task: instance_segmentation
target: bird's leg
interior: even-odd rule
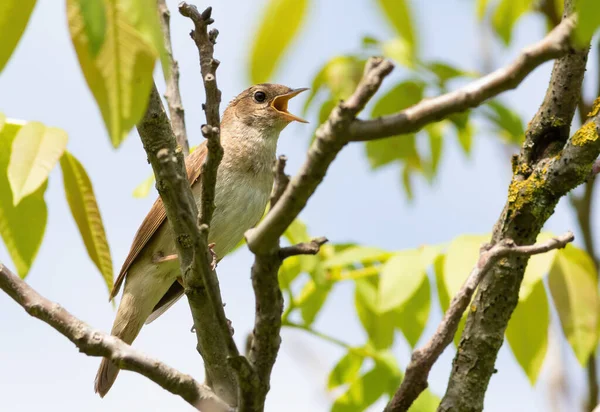
[[[215,243],[209,243],[208,246],[209,251],[212,257],[211,268],[211,270],[215,270],[216,267],[218,262],[218,257],[215,251],[214,252]]]
[[[174,260],[178,258],[178,254],[173,254],[165,256],[162,255],[162,253],[156,253],[152,258],[152,263],[155,264],[168,262]]]

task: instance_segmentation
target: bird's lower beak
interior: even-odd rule
[[[290,99],[304,91],[308,90],[308,88],[298,88],[282,95],[276,96],[271,103],[272,107],[288,120],[293,121],[297,121],[303,123],[307,123],[309,122],[297,116],[292,114],[287,111],[288,103]]]

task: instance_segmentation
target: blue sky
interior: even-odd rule
[[[416,200],[409,205],[400,188],[400,172],[394,167],[375,173],[370,172],[361,145],[349,145],[337,159],[301,216],[314,236],[324,235],[334,242],[352,241],[393,250],[446,242],[463,233],[489,233],[504,204],[510,173],[509,159],[502,145],[489,133],[482,132],[478,134],[470,158],[461,153],[452,135],[445,137],[445,150],[438,178],[432,188],[419,179],[415,186]],[[64,2],[39,1],[28,28],[11,61],[0,77],[0,110],[9,117],[39,121],[66,129],[70,137],[68,149],[82,161],[91,177],[107,231],[115,268],[121,267],[136,229],[155,198],[134,199],[130,193],[150,172],[138,135],[134,131],[118,151],[112,149],[96,105],[82,77],[68,34]],[[3,331],[0,341],[0,399],[12,412],[41,410],[86,411],[188,411],[188,405],[139,375],[123,371],[109,395],[103,401],[93,393],[93,379],[100,360],[79,354],[71,343],[41,322],[29,317],[5,295],[0,293],[0,309]],[[64,197],[60,173],[52,172],[46,198],[50,210],[44,242],[27,281],[43,295],[62,304],[69,311],[99,329],[109,330],[115,313],[107,301],[107,291],[97,271],[88,258]],[[308,86],[319,67],[331,56],[356,50],[364,33],[387,39],[393,34],[375,8],[373,0],[314,1],[302,32],[273,81],[293,87]],[[274,371],[267,409],[295,411],[326,410],[334,395],[324,392],[327,373],[342,354],[342,350],[298,331],[284,330],[282,349]],[[520,411],[547,410],[550,367],[564,367],[572,396],[563,407],[578,408],[585,378],[569,348],[558,341],[559,332],[555,327],[551,334],[549,351],[539,383],[533,389],[506,346],[502,348],[486,399],[486,411]],[[423,56],[475,70],[481,69],[481,42],[472,2],[461,0],[412,1]],[[220,33],[215,54],[221,62],[217,75],[225,103],[249,85],[246,67],[250,34],[259,22],[262,1],[222,0],[213,2],[213,15]],[[201,380],[203,371],[195,347],[195,335],[189,332],[192,323],[188,306],[182,301],[141,333],[134,346]],[[182,73],[181,85],[191,143],[199,144],[203,95],[195,47],[189,38],[190,22],[176,14],[176,1],[171,1],[174,48]],[[241,345],[253,322],[253,298],[249,276],[251,256],[245,249],[223,260],[218,269],[227,314],[235,326],[237,340]],[[336,287],[314,327],[351,343],[362,344],[365,338],[354,317],[352,287],[344,284]],[[545,64],[526,80],[521,88],[503,97],[527,120],[535,113],[547,85],[551,64]],[[544,23],[537,17],[526,17],[516,26],[514,46],[506,50],[495,44],[491,50],[495,66],[506,63],[524,46],[542,38]],[[288,172],[294,172],[302,163],[313,126],[293,124],[282,133],[278,152],[289,156]],[[447,381],[454,349],[449,348],[434,367],[430,379],[431,390],[442,395]],[[563,201],[545,228],[557,233],[576,228],[576,222]],[[436,303],[422,341],[430,336],[442,315]],[[409,349],[402,339],[395,352],[403,366],[409,361]],[[0,262],[11,263],[5,250],[0,244]],[[291,110],[299,114],[302,101],[291,102]]]

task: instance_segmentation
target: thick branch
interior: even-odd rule
[[[508,200],[493,232],[492,243],[496,244],[506,239],[512,239],[519,244],[532,244],[562,196],[586,180],[590,173],[594,162],[600,153],[600,140],[598,136],[599,117],[597,104],[593,110],[592,117],[569,139],[569,127],[578,102],[588,49],[580,51],[573,51],[555,62],[549,87],[544,101],[535,117],[529,124],[521,154],[514,165],[513,178],[508,191]],[[481,284],[474,300],[475,311],[469,313],[465,327],[454,362],[447,390],[439,410],[479,411],[483,408],[484,396],[491,377],[495,370],[495,363],[509,319],[518,302],[518,295],[528,258],[520,256],[509,256],[496,264]],[[565,9],[568,13],[571,9],[571,3],[567,2]]]
[[[485,101],[505,91],[516,88],[529,73],[546,61],[562,56],[571,50],[569,40],[574,24],[572,19],[566,19],[538,43],[525,49],[513,63],[497,70],[455,91],[433,98],[423,100],[415,105],[395,114],[371,120],[354,120],[349,128],[349,141],[362,141],[371,140],[418,131],[427,124],[443,119],[451,114],[463,111],[478,106]]]
[[[479,259],[462,287],[453,298],[450,305],[436,331],[427,343],[421,348],[414,351],[411,357],[411,361],[407,368],[401,385],[385,409],[386,412],[406,412],[422,391],[426,389],[428,385],[427,378],[432,367],[444,350],[451,342],[457,330],[461,317],[468,306],[475,291],[480,282],[498,260],[509,255],[529,256],[547,252],[554,249],[563,248],[574,239],[573,233],[569,233],[542,243],[528,246],[517,246],[513,241],[506,239],[493,246],[487,245],[481,249]]]
[[[162,29],[165,47],[168,55],[168,61],[170,68],[170,75],[166,82],[166,90],[165,95],[168,105],[172,128],[178,144],[182,149],[185,157],[189,152],[189,145],[185,123],[185,113],[179,89],[179,81],[180,75],[178,62],[174,58],[172,47],[170,31],[170,12],[166,4],[166,0],[157,0],[158,9],[160,14],[161,29]]]
[[[207,280],[208,276],[216,280],[216,274],[211,269],[212,259],[208,251],[206,236],[207,227],[198,225],[198,212],[185,171],[182,152],[177,149],[175,138],[156,88],[153,88],[146,113],[137,128],[157,180],[157,189],[163,202],[168,220],[173,232],[178,253],[187,296],[192,311],[199,349],[204,360],[209,380],[217,394],[229,404],[234,406],[237,392],[235,378],[227,363],[227,358],[229,354],[231,337],[220,298],[218,281]]]
[[[28,314],[41,320],[49,325],[71,341],[84,353],[89,356],[98,356],[108,358],[121,369],[133,371],[141,374],[159,385],[166,390],[181,397],[196,409],[206,412],[210,411],[219,412],[234,411],[227,404],[220,399],[206,386],[200,384],[190,376],[182,373],[173,368],[134,349],[119,339],[115,337],[94,329],[90,326],[72,315],[59,305],[50,301],[39,294],[25,282],[0,263],[0,288],[25,309]]]

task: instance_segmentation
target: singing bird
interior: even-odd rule
[[[281,131],[292,121],[308,122],[288,112],[288,101],[307,88],[292,89],[279,84],[260,84],[248,88],[231,101],[224,112],[220,127],[224,154],[218,170],[215,192],[215,209],[210,226],[208,241],[214,245],[213,251],[220,259],[231,251],[242,238],[245,231],[257,224],[265,210],[273,184],[272,166],[276,155],[277,142]],[[158,198],[139,228],[111,292],[111,300],[115,297],[124,281],[124,290],[111,333],[130,345],[136,338],[144,323],[150,323],[172,306],[183,294],[183,288],[178,280],[180,276],[180,267],[171,229],[166,220],[166,216],[162,200]],[[208,150],[204,142],[186,158],[187,173],[196,202],[200,204],[201,168]],[[103,398],[116,380],[119,368],[106,358],[101,363],[95,381],[95,391]]]

